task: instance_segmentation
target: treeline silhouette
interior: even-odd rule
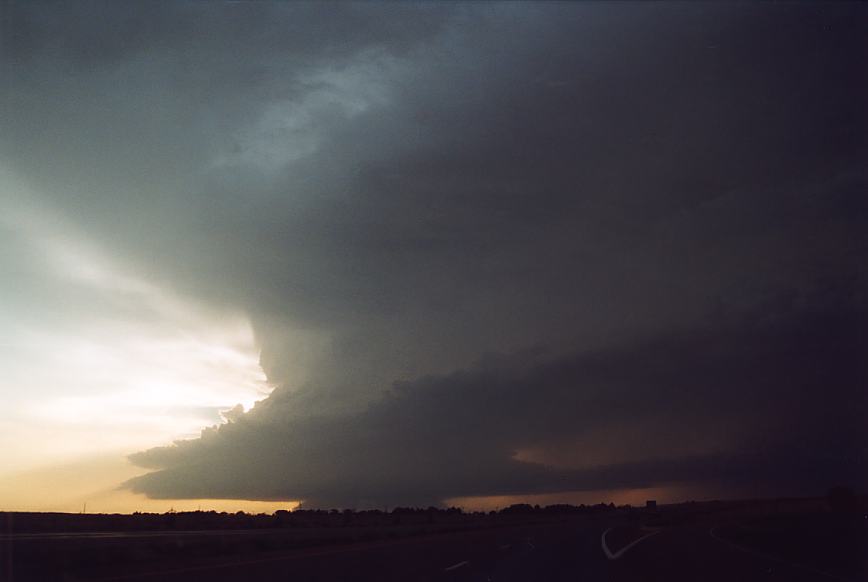
[[[171,510],[164,513],[102,514],[39,513],[21,512],[0,512],[0,524],[7,532],[24,533],[61,532],[188,530],[217,530],[361,526],[391,526],[433,524],[497,523],[537,517],[541,518],[610,512],[616,510],[615,504],[578,505],[559,504],[544,506],[521,503],[490,511],[465,511],[458,507],[436,508],[397,507],[390,510],[314,509],[279,510],[271,514],[252,514],[241,511],[233,513],[210,511],[196,511],[178,512]]]

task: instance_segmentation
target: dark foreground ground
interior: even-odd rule
[[[523,513],[495,516],[453,516],[447,519],[405,519],[402,523],[354,524],[349,520],[327,527],[313,523],[239,529],[118,531],[8,531],[0,537],[0,580],[172,580],[276,580],[309,581],[391,580],[450,581],[681,581],[789,581],[868,580],[868,519],[861,511],[839,514],[805,501],[743,504],[695,504],[665,507],[657,511],[625,510],[561,514]]]

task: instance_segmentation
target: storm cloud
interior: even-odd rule
[[[836,481],[866,484],[865,379],[866,133],[865,8],[859,5],[593,4],[158,4],[7,5],[3,12],[0,157],[51,207],[148,278],[207,305],[243,312],[253,327],[273,393],[249,412],[197,439],[132,455],[133,462],[157,470],[128,484],[150,496],[295,499],[333,505],[435,502],[458,495],[515,494],[700,481],[729,489],[733,494],[816,493]]]
[[[304,499],[315,506],[377,506],[399,503],[435,503],[457,496],[524,494],[682,483],[720,488],[746,496],[819,491],[831,482],[864,483],[868,453],[864,437],[866,368],[860,357],[868,347],[862,330],[866,320],[850,320],[850,314],[822,312],[796,318],[784,311],[772,319],[676,334],[616,349],[555,357],[540,350],[484,359],[469,370],[398,384],[360,413],[287,420],[279,396],[235,422],[204,432],[201,439],[136,454],[135,463],[161,470],[133,480],[131,486],[154,496],[208,496]]]

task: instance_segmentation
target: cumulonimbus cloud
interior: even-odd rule
[[[302,498],[337,504],[435,500],[455,495],[558,490],[692,478],[744,488],[781,485],[772,472],[795,475],[810,462],[844,478],[861,456],[850,411],[865,410],[858,393],[862,316],[856,307],[866,285],[865,77],[862,5],[759,6],[695,5],[270,5],[119,7],[97,13],[94,3],[71,8],[15,7],[0,59],[13,91],[2,92],[0,155],[56,208],[143,275],[193,298],[249,316],[274,393],[254,410],[193,441],[132,456],[136,463],[157,469],[129,486],[159,497]],[[511,354],[476,363],[486,353]]]
[[[430,503],[457,496],[532,493],[618,487],[640,487],[677,482],[724,487],[743,494],[804,493],[838,482],[868,483],[863,422],[868,403],[864,395],[865,367],[860,361],[868,346],[863,333],[865,313],[845,309],[835,312],[779,312],[771,319],[695,330],[612,349],[555,356],[540,350],[487,359],[470,369],[398,385],[359,413],[291,419],[292,396],[273,395],[269,402],[236,421],[205,432],[201,439],[133,455],[135,463],[159,470],[129,482],[132,489],[159,497],[232,497],[274,499],[304,499],[314,505],[375,506],[399,502]],[[554,466],[541,460],[515,458],[521,448],[554,448],[572,442],[574,467]],[[611,424],[641,426],[641,431],[607,436],[605,428]],[[609,455],[603,464],[593,464],[601,447]]]

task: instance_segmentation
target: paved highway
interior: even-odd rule
[[[289,580],[301,582],[350,581],[441,581],[445,582],[530,581],[709,581],[813,581],[848,580],[739,547],[718,536],[708,524],[645,530],[629,537],[619,536],[618,526],[603,521],[573,520],[561,523],[504,527],[391,541],[370,542],[352,545],[252,554],[241,557],[173,559],[171,563],[152,563],[111,567],[111,571],[92,571],[72,579],[114,581],[186,581]]]

